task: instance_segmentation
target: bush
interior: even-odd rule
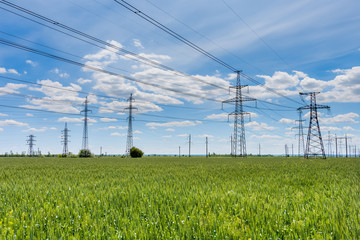
[[[80,149],[79,156],[81,158],[86,158],[93,157],[93,156],[90,150],[86,149],[82,149],[81,151]]]
[[[144,153],[139,149],[135,147],[132,147],[130,150],[130,156],[133,158],[140,158],[142,157]]]

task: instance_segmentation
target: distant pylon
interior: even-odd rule
[[[88,100],[86,96],[86,99],[84,103],[85,104],[84,108],[85,109],[80,112],[84,112],[84,121],[83,134],[82,149],[84,150],[88,150],[88,116],[88,112],[92,112],[92,111],[88,109]]]
[[[241,71],[236,71],[237,77],[236,86],[232,86],[229,88],[235,88],[235,98],[233,98],[223,101],[223,103],[235,103],[235,108],[234,112],[230,113],[229,116],[234,115],[234,128],[233,133],[232,150],[232,154],[235,158],[238,155],[244,157],[247,155],[246,150],[245,125],[244,127],[244,115],[251,114],[247,112],[244,112],[243,107],[243,102],[248,101],[255,101],[256,99],[243,96],[242,93],[242,88],[249,86],[247,85],[241,85],[240,75]],[[239,128],[239,121],[240,123],[240,131]]]
[[[68,148],[68,144],[69,140],[68,139],[70,136],[67,134],[71,131],[67,128],[67,123],[65,123],[65,127],[64,130],[61,131],[63,135],[62,134],[63,141],[62,139],[63,147],[63,155],[68,155],[69,153]]]
[[[33,156],[34,154],[33,146],[36,144],[33,142],[37,141],[34,139],[35,137],[34,135],[30,135],[28,136],[27,145],[29,145],[28,154],[29,156]]]
[[[302,152],[303,154],[305,150],[304,136],[303,129],[303,122],[306,120],[302,120],[302,112],[303,111],[299,110],[299,120],[295,120],[295,123],[298,123],[298,126],[296,127],[291,128],[294,129],[298,129],[298,134],[296,134],[298,137],[298,156],[300,156]]]
[[[130,96],[128,100],[129,102],[129,107],[128,107],[124,109],[129,111],[128,124],[127,142],[126,149],[126,153],[125,153],[128,157],[130,154],[130,150],[133,146],[133,139],[132,122],[133,119],[132,114],[132,110],[138,108],[133,107],[132,104],[132,102],[136,101],[133,98],[131,93]]]
[[[300,110],[309,109],[310,111],[310,118],[308,132],[305,152],[304,157],[307,158],[310,156],[316,156],[320,155],[325,159],[326,157],[322,139],[321,134],[318,118],[317,111],[319,109],[330,109],[330,107],[328,106],[316,104],[316,94],[319,94],[319,92],[302,93],[300,92],[300,96],[310,96],[310,104],[299,108],[297,109]]]

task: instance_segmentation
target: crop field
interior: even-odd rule
[[[109,157],[109,158],[75,159],[53,158],[0,158],[0,239],[155,239],[191,239],[296,239],[355,239],[360,237],[360,158],[314,159],[267,157],[269,158],[249,157],[245,159],[193,157],[189,158],[163,157],[147,157],[140,159],[133,159]]]

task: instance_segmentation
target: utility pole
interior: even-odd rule
[[[84,150],[88,150],[88,116],[88,112],[92,112],[92,111],[88,109],[88,100],[86,96],[86,99],[84,103],[85,104],[84,108],[85,109],[80,112],[84,112],[84,121],[83,134],[82,149]]]
[[[100,157],[102,157],[102,146],[100,146]]]
[[[129,111],[128,122],[128,127],[127,140],[126,151],[125,155],[128,156],[130,155],[130,150],[133,146],[133,137],[132,124],[133,116],[132,118],[132,113],[133,109],[138,109],[134,107],[133,108],[132,103],[135,101],[132,96],[132,92],[128,100],[129,102],[129,107],[128,107],[124,109]]]
[[[345,135],[345,141],[346,155],[346,159],[348,156],[348,150],[347,139],[347,135]]]
[[[229,116],[233,115],[234,117],[234,125],[232,147],[233,151],[233,156],[237,158],[238,152],[238,142],[239,144],[239,156],[244,157],[247,155],[246,150],[245,125],[244,127],[244,115],[250,115],[250,113],[246,112],[244,112],[243,107],[243,102],[250,101],[254,101],[257,99],[247,97],[242,95],[242,88],[247,87],[247,85],[241,85],[240,75],[241,71],[234,71],[237,75],[237,79],[236,86],[232,86],[229,88],[235,88],[236,93],[235,94],[235,98],[233,98],[223,101],[223,103],[235,103],[235,108],[234,112],[230,113]],[[238,127],[240,121],[240,133]]]
[[[189,150],[189,157],[191,157],[191,135],[190,133],[188,138]]]
[[[30,135],[28,136],[27,145],[29,145],[28,154],[29,156],[33,156],[34,154],[33,146],[36,144],[33,142],[37,141],[34,139],[35,137],[34,135]]]
[[[338,156],[338,145],[337,141],[338,139],[336,133],[335,136],[335,141],[336,155],[336,159]]]
[[[288,157],[288,147],[286,143],[285,146],[285,157]]]
[[[206,137],[206,158],[208,158],[208,137]]]
[[[345,142],[345,156],[347,159],[348,155],[348,142],[349,136],[348,138],[346,134],[344,137],[336,137],[336,152],[337,150],[337,144],[338,146],[337,140],[344,140]],[[339,145],[341,146],[341,144]],[[339,148],[341,149],[341,147]],[[338,157],[338,154],[337,155]]]
[[[297,109],[300,110],[309,109],[310,111],[310,118],[306,146],[305,153],[304,157],[307,158],[310,156],[314,156],[321,155],[323,159],[326,159],[320,128],[318,118],[317,110],[320,109],[330,109],[330,106],[320,105],[316,103],[316,94],[320,93],[318,92],[302,93],[300,91],[300,96],[310,96],[310,104],[299,108]]]
[[[179,159],[181,155],[180,156],[181,152],[181,148],[180,145],[178,149],[179,151]]]
[[[302,151],[304,154],[305,146],[304,139],[303,126],[303,122],[305,122],[305,120],[302,120],[302,112],[301,110],[297,110],[299,111],[299,120],[295,120],[295,123],[298,123],[298,126],[296,127],[291,128],[294,129],[298,129],[298,134],[296,134],[298,137],[298,156],[300,157]]]
[[[63,156],[65,156],[69,154],[68,148],[68,144],[69,140],[68,141],[69,135],[67,134],[71,131],[67,128],[67,123],[65,123],[65,127],[64,130],[61,131],[63,135],[62,134],[63,141],[62,139],[63,147]]]
[[[258,146],[259,152],[259,156],[261,156],[261,147],[260,142]]]

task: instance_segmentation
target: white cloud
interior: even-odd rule
[[[349,126],[346,126],[342,128],[345,130],[350,131],[355,131],[355,129]]]
[[[277,135],[251,135],[250,138],[265,139],[282,139],[282,137]]]
[[[250,127],[254,130],[258,131],[267,130],[273,130],[277,128],[275,127],[269,126],[268,124],[264,123],[259,123],[255,121],[250,122],[245,124],[246,127]]]
[[[136,130],[132,133],[137,134],[142,134],[143,132],[139,130]]]
[[[103,130],[117,129],[122,130],[127,129],[127,127],[123,126],[107,126],[109,127],[100,128]]]
[[[43,127],[38,129],[36,128],[29,128],[25,130],[22,131],[24,132],[44,132],[50,129],[51,130],[56,130],[56,128],[53,128]]]
[[[320,128],[322,132],[335,131],[341,131],[341,128],[336,127],[322,126]]]
[[[228,119],[228,113],[222,113],[218,114],[212,114],[205,117],[205,119]]]
[[[0,67],[0,74],[4,74],[9,73],[17,75],[20,75],[17,70],[13,69],[7,69],[3,67]]]
[[[56,68],[51,71],[57,74],[57,75],[63,78],[68,78],[70,75],[69,74],[64,72],[59,72],[61,71],[57,68]]]
[[[111,118],[100,118],[100,121],[105,122],[110,122],[119,121],[117,119]]]
[[[60,118],[56,121],[61,122],[69,122],[78,123],[83,122],[83,119],[85,118],[75,118],[64,117]],[[88,118],[88,122],[91,123],[95,123],[98,122],[94,119]]]
[[[7,83],[4,87],[0,87],[0,95],[5,95],[15,93],[19,93],[18,89],[27,87],[27,85],[23,84]]]
[[[113,136],[126,136],[126,133],[122,133],[114,132],[109,135]]]
[[[8,116],[8,114],[0,113],[0,116]]]
[[[26,123],[21,122],[13,120],[11,120],[7,119],[7,120],[0,121],[0,126],[20,126],[18,127],[28,126],[28,124]]]
[[[184,121],[178,121],[162,123],[158,123],[152,122],[153,123],[148,123],[145,125],[151,128],[154,129],[157,127],[183,127],[194,126],[198,125],[202,123],[201,121],[191,121],[188,120]]]
[[[164,135],[166,136],[161,136],[164,138],[172,138],[172,135]]]
[[[32,61],[33,60],[26,60],[26,63],[32,66],[33,67],[37,66],[37,63]]]
[[[92,81],[92,80],[80,78],[76,81],[80,84],[91,83]]]
[[[188,137],[190,135],[188,134],[180,134],[176,136],[180,137]]]
[[[291,124],[295,123],[295,121],[291,119],[285,118],[281,118],[279,121],[279,123]]]
[[[135,47],[144,48],[140,40],[138,39],[133,39],[133,42]]]
[[[26,113],[26,116],[30,117],[34,117],[34,115],[30,113]]]
[[[206,138],[206,137],[210,138],[214,138],[214,136],[213,135],[205,134],[201,134],[203,135],[198,135],[195,137],[200,138]]]
[[[26,99],[32,105],[22,105],[25,107],[35,109],[43,109],[51,111],[61,112],[66,113],[80,113],[83,107],[75,106],[73,105],[80,105],[84,103],[85,99],[78,96],[78,92],[82,89],[78,84],[70,83],[70,86],[63,86],[60,82],[48,80],[40,80],[36,83],[43,85],[40,87],[30,87],[29,89],[33,91],[37,91],[42,93],[46,96],[42,98]],[[88,96],[89,103],[97,103],[97,97],[93,95]]]
[[[168,128],[164,131],[173,132],[176,130],[172,128]]]
[[[331,118],[320,118],[319,121],[324,124],[342,123],[348,122],[357,123],[359,122],[354,119],[359,118],[359,116],[357,113],[349,112],[351,113],[344,114],[340,114],[335,116]]]

